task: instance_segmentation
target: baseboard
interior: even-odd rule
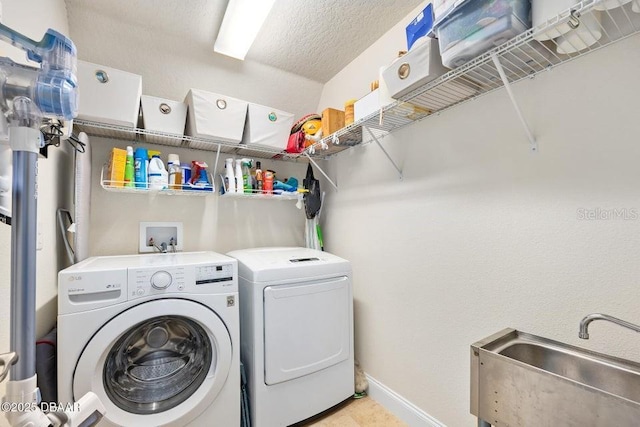
[[[365,374],[369,383],[368,394],[371,398],[380,404],[386,409],[411,427],[447,427],[420,409],[416,406],[392,390],[369,375]]]

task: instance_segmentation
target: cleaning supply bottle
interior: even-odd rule
[[[169,184],[169,188],[176,190],[182,189],[182,171],[178,154],[168,154],[168,162]]]
[[[244,193],[252,193],[252,187],[250,170],[251,166],[251,159],[246,159],[242,159],[242,174]]]
[[[209,191],[213,191],[213,186],[212,186],[208,176],[208,172],[206,168],[203,168],[199,169],[199,176],[195,183],[194,188],[194,189],[198,190]]]
[[[236,186],[233,168],[233,158],[227,158],[225,161],[225,171],[226,169],[225,183],[226,193],[236,193]]]
[[[162,190],[168,188],[168,175],[167,171],[164,166],[164,164],[158,155],[153,155],[153,156],[149,164],[149,188],[155,190]]]
[[[261,168],[261,162],[257,160],[256,165],[255,175],[256,181],[256,192],[258,193],[262,193],[263,191],[263,172]]]
[[[189,183],[190,182],[191,174],[191,167],[188,163],[184,163],[180,165],[180,166],[182,174],[182,178],[181,183],[184,187],[184,185]]]
[[[127,146],[126,149],[127,152],[126,157],[125,171],[124,180],[125,182],[124,187],[134,187],[135,183],[135,176],[134,155],[132,146]]]
[[[236,192],[239,193],[243,193],[244,191],[242,168],[241,163],[242,163],[242,159],[237,159],[236,161],[235,172],[234,171],[236,186]]]
[[[148,188],[148,176],[147,172],[148,158],[148,153],[147,149],[141,147],[137,147],[134,153],[134,170],[135,188]]]
[[[273,186],[275,174],[275,172],[271,170],[268,170],[264,172],[263,192],[267,194],[269,194],[273,193]]]
[[[254,164],[252,160],[252,164],[250,170],[250,176],[251,188],[253,193],[257,193],[256,170],[255,164]]]

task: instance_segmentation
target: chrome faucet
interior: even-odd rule
[[[588,330],[589,324],[595,320],[605,320],[616,324],[632,330],[636,332],[640,332],[640,326],[631,323],[605,314],[594,313],[586,316],[581,320],[580,325],[579,338],[584,339],[589,339],[589,335]]]

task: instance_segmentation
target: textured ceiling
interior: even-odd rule
[[[327,81],[424,0],[276,0],[274,7],[247,56],[247,60],[261,63],[323,83]],[[157,35],[162,34],[162,38],[170,37],[189,47],[192,52],[207,49],[214,56],[213,44],[222,20],[227,0],[65,0],[72,34],[78,18],[84,20],[83,25],[91,25],[85,20],[95,20],[96,24],[103,19],[120,22],[120,28],[129,26],[132,32],[145,32],[147,40],[138,40],[139,45],[126,48],[144,49],[144,43],[152,44]]]
[[[422,2],[422,0],[277,0],[247,57],[254,60],[322,82],[326,82]]]

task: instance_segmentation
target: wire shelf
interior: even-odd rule
[[[639,33],[640,29],[640,14],[631,10],[640,6],[639,0],[624,4],[625,0],[583,0],[564,12],[540,25],[530,29],[499,46],[415,90],[393,103],[324,139],[307,150],[311,156],[322,156],[331,155],[356,145],[371,142],[374,138],[366,132],[360,142],[348,145],[341,143],[343,138],[357,141],[357,135],[363,136],[362,126],[376,130],[375,137],[379,138],[405,126],[502,88],[503,84],[498,70],[492,59],[492,54],[496,54],[505,71],[509,83],[514,83],[526,78],[532,78],[536,75]],[[592,39],[597,39],[593,44],[573,53],[560,54],[558,42],[552,38],[561,35],[557,28],[568,23],[574,26],[584,25]],[[598,29],[583,24],[587,19],[597,23]],[[608,9],[596,12],[595,8],[605,3]],[[592,20],[594,12],[600,14],[600,20]],[[594,36],[594,32],[601,32],[601,37]],[[586,46],[585,40],[578,36]],[[550,40],[538,41],[545,38]]]
[[[191,196],[200,197],[215,194],[215,185],[197,186],[186,184],[182,185],[182,189],[172,189],[168,188],[164,189],[156,189],[132,186],[134,187],[127,186],[127,182],[116,180],[110,180],[105,178],[105,167],[103,167],[101,171],[101,177],[100,184],[105,191],[130,194],[164,195],[171,196]],[[210,175],[210,181],[212,182],[212,176]]]
[[[145,129],[122,126],[98,122],[76,119],[73,124],[77,132],[81,131],[93,136],[129,141],[144,142],[168,146],[216,152],[220,148],[220,152],[245,157],[254,157],[268,159],[296,160],[300,155],[292,155],[274,147],[253,144],[249,145],[223,141],[155,131]]]
[[[253,189],[251,193],[241,192],[243,193],[230,193],[228,192],[221,195],[221,197],[225,198],[234,199],[246,199],[269,200],[278,200],[282,201],[287,200],[301,200],[303,197],[303,193],[295,192],[285,192],[285,191],[270,193],[270,194],[259,192]]]
[[[626,0],[583,0],[564,12],[540,25],[530,29],[488,52],[424,85],[378,111],[324,138],[298,154],[293,154],[271,147],[237,144],[227,142],[118,126],[81,120],[75,120],[74,125],[79,130],[95,136],[104,136],[116,139],[143,141],[173,146],[232,154],[237,156],[307,162],[308,158],[325,159],[350,148],[371,142],[414,122],[419,121],[505,87],[492,56],[496,55],[510,84],[526,78],[532,78],[538,74],[624,39],[640,33],[640,13],[635,13],[632,8],[639,8],[640,0],[624,4]],[[583,49],[572,53],[558,53],[561,49],[554,38],[561,34],[557,28],[567,24],[577,27],[581,25],[587,29],[589,37],[597,40]],[[583,23],[588,20],[597,23],[597,29]],[[606,5],[608,9],[596,12],[596,7]],[[595,13],[600,13],[601,20],[592,19]],[[601,37],[595,37],[594,32],[600,33]]]

